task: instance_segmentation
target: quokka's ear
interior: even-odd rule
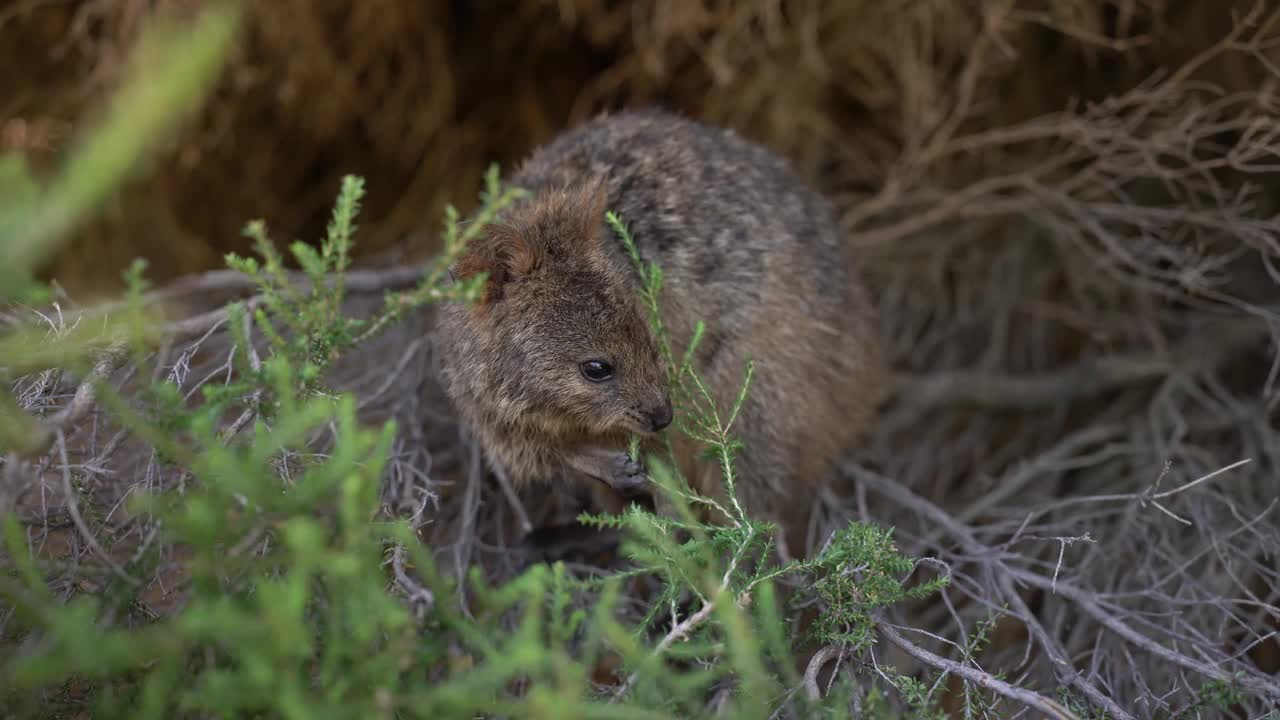
[[[598,234],[605,225],[605,214],[608,209],[608,190],[604,175],[595,175],[583,182],[576,190],[578,195],[577,200],[580,210],[578,214],[583,223],[582,231],[588,237]]]
[[[563,230],[557,236],[557,240],[573,252],[589,252],[598,250],[607,235],[606,214],[609,199],[604,177],[600,174],[576,181],[562,189],[549,212],[554,212],[555,224]]]
[[[452,266],[451,273],[456,280],[463,280],[482,272],[487,273],[486,285],[480,301],[480,305],[489,305],[501,299],[510,282],[530,274],[541,262],[540,252],[524,234],[507,225],[491,223],[482,234],[468,242],[467,247]]]

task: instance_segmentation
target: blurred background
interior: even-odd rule
[[[117,289],[121,272],[135,256],[146,257],[155,280],[222,266],[223,253],[248,249],[239,231],[249,218],[265,218],[278,238],[318,238],[342,173],[365,175],[369,190],[358,248],[366,255],[396,247],[411,255],[430,252],[445,203],[472,208],[485,166],[494,161],[507,168],[558,131],[602,110],[654,103],[740,130],[782,152],[847,211],[885,186],[906,154],[915,158],[909,173],[892,178],[919,187],[954,188],[1021,162],[998,151],[963,159],[924,157],[926,145],[976,129],[1006,127],[1131,89],[1161,70],[1180,67],[1224,37],[1249,3],[1190,0],[978,0],[844,1],[574,0],[415,1],[263,0],[250,3],[231,60],[198,115],[44,270],[81,298]],[[21,150],[38,170],[55,166],[68,141],[98,114],[141,30],[157,15],[191,15],[203,0],[5,0],[0,12],[0,150]],[[1266,68],[1234,58],[1216,58],[1194,72],[1228,91],[1256,88],[1266,79]]]
[[[842,486],[815,495],[810,550],[854,517],[890,525],[905,552],[939,558],[956,579],[954,600],[913,615],[917,626],[946,636],[952,618],[974,623],[992,607],[1014,607],[1019,621],[1001,625],[993,645],[1012,669],[1026,663],[1023,640],[1048,635],[1122,701],[1140,698],[1159,717],[1169,688],[1186,686],[1185,664],[1163,649],[1176,646],[1199,662],[1249,673],[1261,688],[1280,667],[1279,521],[1280,291],[1280,2],[1271,0],[499,0],[259,0],[248,2],[230,55],[209,97],[41,269],[80,301],[116,292],[132,259],[145,257],[153,282],[222,267],[225,252],[249,252],[244,223],[262,217],[278,242],[320,240],[343,174],[363,175],[368,190],[355,243],[361,260],[383,263],[422,260],[434,251],[446,204],[470,211],[491,162],[508,169],[558,132],[604,110],[655,104],[737,130],[773,148],[834,202],[873,289],[896,374],[890,400]],[[158,18],[191,18],[214,0],[0,0],[0,156],[19,152],[36,174],[55,174],[79,134],[99,121],[141,32]],[[350,361],[354,372],[408,428],[397,462],[435,477],[418,496],[438,501],[429,529],[438,548],[481,548],[457,558],[507,570],[519,519],[495,487],[456,483],[466,464],[441,394],[429,395],[428,318],[414,318]],[[1138,654],[1077,596],[998,582],[970,544],[979,536],[994,558],[1016,542],[1027,568],[1088,590],[1152,636]],[[1047,687],[1071,680],[1048,652],[1032,674]],[[960,531],[940,527],[922,500],[953,514]],[[387,392],[386,358],[398,356],[396,392]],[[527,497],[535,527],[555,516]],[[1169,507],[1148,504],[1160,487]]]

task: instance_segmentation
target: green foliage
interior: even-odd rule
[[[380,533],[365,510],[375,502],[381,464],[392,428],[365,431],[356,426],[352,401],[314,401],[298,407],[290,422],[257,434],[252,447],[210,447],[191,468],[199,489],[182,497],[146,498],[137,509],[156,514],[171,539],[190,548],[191,598],[178,614],[140,628],[102,628],[102,617],[109,609],[103,599],[87,595],[61,607],[34,581],[17,590],[6,579],[5,594],[16,600],[24,620],[42,639],[41,648],[4,667],[5,686],[18,693],[73,678],[101,683],[96,712],[107,717],[170,717],[179,712],[238,714],[271,711],[286,717],[320,717],[346,706],[348,711],[371,707],[372,694],[394,677],[411,619],[402,606],[382,590]],[[344,444],[338,454],[301,472],[294,492],[271,492],[261,483],[264,459],[295,443],[299,431],[320,420],[336,422]],[[274,548],[265,555],[235,552],[225,541],[251,532],[270,533]],[[31,566],[14,516],[6,525],[11,557],[21,559],[22,574],[29,579],[38,572]],[[340,500],[330,518],[310,518],[316,500]],[[10,706],[37,710],[20,695]],[[281,391],[287,391],[288,377],[281,377]]]
[[[510,581],[491,586],[474,567],[464,589],[442,573],[406,521],[381,515],[378,490],[396,427],[361,427],[352,397],[323,387],[324,370],[343,354],[425,303],[474,301],[484,279],[447,283],[448,265],[487,222],[522,193],[500,187],[496,167],[489,174],[477,221],[463,224],[451,209],[445,218],[445,250],[412,290],[390,294],[371,319],[347,317],[341,302],[364,184],[356,177],[344,178],[326,234],[317,248],[294,242],[288,248],[302,272],[290,274],[261,220],[247,224],[258,257],[228,256],[228,265],[255,280],[256,299],[229,307],[224,324],[235,340],[232,376],[188,399],[170,379],[159,379],[128,399],[102,382],[100,401],[116,420],[155,447],[169,471],[183,474],[183,493],[135,494],[128,509],[155,519],[155,547],[183,548],[184,601],[156,618],[132,612],[160,560],[157,551],[141,553],[99,579],[104,588],[60,600],[47,584],[53,568],[32,559],[17,515],[2,518],[8,561],[0,574],[0,601],[17,611],[2,641],[23,646],[0,659],[0,703],[17,717],[44,716],[51,706],[82,707],[62,690],[73,684],[87,689],[93,717],[469,718],[478,716],[568,718],[708,717],[711,697],[723,696],[721,711],[732,717],[849,717],[849,699],[864,692],[844,677],[824,700],[810,700],[797,670],[789,600],[776,582],[787,575],[808,576],[816,598],[828,606],[814,640],[844,645],[856,657],[871,645],[875,610],[934,591],[941,580],[907,589],[900,581],[915,565],[895,552],[886,531],[852,524],[818,558],[779,565],[772,556],[773,527],[744,513],[733,481],[737,446],[732,430],[751,382],[750,367],[731,407],[719,407],[689,362],[691,349],[670,364],[690,436],[702,443],[724,472],[727,505],[697,496],[660,456],[649,460],[654,482],[673,510],[659,515],[633,508],[621,517],[583,517],[584,522],[625,528],[629,570],[589,581],[571,577],[562,564],[534,566]],[[657,580],[660,590],[637,620],[620,602],[640,575]],[[884,687],[909,707],[928,707],[923,680],[890,675]],[[665,353],[672,352],[657,313],[661,271],[638,263]],[[142,313],[142,265],[130,271],[126,310]],[[404,575],[420,585],[416,614],[402,596]],[[890,717],[888,696],[875,689],[862,700],[884,706],[877,716]],[[314,450],[314,439],[324,432],[331,441],[323,454]],[[265,349],[253,350],[250,333],[266,338]],[[711,509],[713,523],[694,509]]]
[[[1171,717],[1175,720],[1188,720],[1195,718],[1229,715],[1232,707],[1245,701],[1245,694],[1233,678],[1232,680],[1208,680],[1197,690],[1194,701]]]
[[[0,702],[38,715],[42,702],[36,692],[72,680],[97,683],[96,711],[105,717],[170,717],[177,713],[234,716],[264,713],[289,717],[361,717],[394,713],[400,703],[424,700],[404,686],[403,675],[428,666],[410,614],[401,600],[387,591],[386,556],[391,547],[407,547],[423,567],[431,566],[406,524],[378,520],[378,489],[395,426],[367,429],[356,423],[354,398],[327,391],[318,383],[326,366],[393,316],[444,298],[466,300],[476,293],[471,284],[440,287],[449,256],[426,270],[419,288],[387,296],[383,311],[368,321],[343,316],[341,275],[348,261],[362,187],[359,178],[344,178],[332,221],[317,253],[296,242],[292,248],[308,281],[304,289],[287,274],[261,223],[249,224],[262,260],[230,257],[227,262],[256,280],[260,299],[253,308],[230,306],[227,323],[237,342],[236,375],[224,385],[206,385],[199,403],[192,407],[168,378],[145,388],[143,402],[127,401],[103,383],[101,399],[121,423],[156,446],[162,457],[187,475],[185,493],[133,497],[131,510],[154,518],[161,529],[158,544],[188,549],[189,594],[180,611],[138,628],[103,627],[103,619],[132,606],[140,587],[123,581],[115,592],[82,596],[62,605],[47,590],[41,569],[30,559],[17,515],[4,517],[8,556],[16,560],[0,580],[0,595],[19,612],[19,634],[40,640],[37,647],[0,665]],[[333,429],[333,448],[324,457],[310,454],[309,437],[322,428]],[[121,569],[131,577],[150,577],[156,558],[143,555]],[[270,342],[262,357],[249,349],[248,330],[254,324]],[[143,287],[140,264],[131,270],[128,304],[139,301]],[[492,192],[483,197],[488,211],[497,211],[517,194]],[[230,414],[247,433],[218,431]],[[275,470],[287,462],[289,482],[284,488]],[[448,235],[465,239],[452,222]]]
[[[889,533],[872,526],[854,524],[836,533],[822,559],[823,572],[812,585],[828,610],[817,621],[816,634],[824,641],[846,645],[858,651],[868,649],[874,641],[874,612],[897,603],[925,597],[936,592],[946,585],[946,577],[940,577],[909,588],[904,587],[901,579],[912,571],[915,562],[897,553]]]
[[[429,303],[445,301],[473,302],[483,286],[483,277],[445,286],[449,265],[484,225],[473,222],[459,232],[456,211],[449,209],[445,230],[445,252],[426,269],[414,290],[387,294],[382,311],[370,319],[346,317],[341,310],[346,293],[345,276],[364,187],[362,178],[345,176],[320,250],[297,240],[288,247],[304,276],[306,291],[297,288],[262,220],[251,221],[244,229],[261,259],[227,255],[227,265],[255,280],[262,292],[252,310],[240,304],[232,307],[231,331],[240,333],[251,310],[254,323],[270,340],[273,357],[289,364],[303,390],[319,393],[317,383],[324,371],[344,351],[361,344],[405,315]],[[494,165],[486,175],[486,189],[481,195],[483,215],[493,216],[521,196],[520,190],[500,188],[498,167]],[[253,358],[243,352],[237,355],[242,375],[251,386],[258,381],[254,375],[261,372]],[[238,348],[248,348],[247,338],[238,335]],[[217,392],[236,394],[247,388],[235,387]],[[278,318],[285,327],[277,327],[271,318]]]
[[[53,178],[37,178],[20,152],[0,153],[0,281],[0,302],[44,303],[52,297],[51,289],[35,281],[37,271],[69,237],[69,230],[94,213],[200,104],[210,92],[238,27],[239,5],[233,2],[211,2],[191,28],[181,29],[172,22],[159,22],[143,35],[120,90],[114,95],[103,119],[79,141]],[[152,325],[143,318],[126,313],[92,318],[70,329],[58,328],[49,339],[45,329],[23,327],[0,334],[0,380],[52,366],[74,368],[91,350],[110,343],[134,344],[147,335]],[[24,416],[9,392],[0,386],[0,451],[34,452],[45,445],[40,429]]]

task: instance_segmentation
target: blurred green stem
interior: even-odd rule
[[[0,201],[0,206],[16,201],[18,206],[0,207],[0,244],[6,267],[0,270],[0,292],[9,293],[34,275],[65,241],[70,230],[105,201],[209,94],[225,59],[239,22],[239,2],[225,0],[211,4],[190,29],[180,29],[172,20],[161,21],[141,38],[122,87],[111,99],[104,120],[77,144],[57,176],[44,188],[31,192],[33,182],[21,162],[7,161],[6,183],[29,190]]]

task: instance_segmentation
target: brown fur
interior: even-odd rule
[[[455,264],[455,275],[490,274],[484,298],[476,307],[446,306],[441,324],[445,385],[463,415],[476,431],[489,459],[519,483],[578,473],[608,481],[630,432],[648,432],[668,400],[663,364],[637,294],[637,279],[620,243],[604,223],[605,208],[616,209],[630,228],[643,259],[663,269],[662,313],[678,355],[701,318],[707,330],[694,363],[724,408],[734,400],[748,357],[755,361],[755,380],[734,432],[745,444],[737,462],[740,494],[750,510],[789,525],[792,544],[801,540],[812,490],[830,478],[836,461],[856,444],[884,394],[884,364],[872,308],[826,202],[792,174],[782,159],[732,133],[657,111],[634,111],[595,119],[538,150],[507,182],[529,190],[532,196],[511,209]],[[697,448],[676,437],[679,468],[699,491],[723,498],[717,466],[696,457]],[[592,383],[579,372],[580,361],[605,357],[616,366],[614,380]]]

